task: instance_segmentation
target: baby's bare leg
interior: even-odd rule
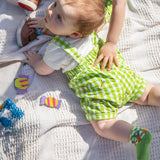
[[[121,120],[112,119],[108,120],[103,120],[95,121],[91,121],[91,123],[97,133],[101,136],[112,140],[124,142],[129,142],[129,141],[136,146],[136,150],[137,160],[149,160],[149,147],[152,140],[152,137],[149,131],[142,129],[138,127],[134,127],[130,124]]]
[[[160,106],[160,86],[154,86],[150,91],[148,97],[148,105],[159,106]]]
[[[117,141],[125,142],[129,142],[129,135],[131,130],[133,126],[130,124],[124,121],[120,120],[112,119],[108,119],[110,120],[103,120],[95,121],[91,121],[91,123],[96,132],[101,136],[105,138],[111,139]]]
[[[146,89],[143,94],[140,98],[140,99],[134,102],[142,105],[149,105],[156,106],[160,106],[160,86],[158,85],[153,85],[149,83],[148,82]]]

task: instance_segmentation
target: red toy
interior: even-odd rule
[[[9,2],[15,5],[17,5],[27,10],[32,11],[36,10],[39,3],[39,0],[6,0]]]

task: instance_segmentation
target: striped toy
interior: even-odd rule
[[[45,104],[46,105],[49,107],[54,108],[60,108],[61,102],[61,100],[57,100],[57,99],[53,97],[49,97],[43,96],[41,98],[40,104],[43,105]]]
[[[27,89],[29,85],[28,76],[24,75],[19,75],[14,81],[15,87],[17,90],[17,94],[22,94],[27,92]]]

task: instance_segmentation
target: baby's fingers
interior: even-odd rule
[[[29,24],[29,28],[40,28],[38,24]]]
[[[23,54],[28,58],[32,57],[31,56],[29,51],[24,51]]]
[[[113,60],[116,66],[119,67],[119,64],[116,56],[115,58],[114,56]]]
[[[94,62],[93,66],[95,66],[102,60],[104,56],[103,55],[99,55],[95,62]]]
[[[101,67],[101,71],[105,71],[104,70],[106,66],[108,61],[108,57],[105,57],[103,60]]]
[[[24,51],[23,54],[29,59],[30,59],[36,54],[38,54],[36,52],[26,51]]]
[[[28,63],[28,60],[21,60],[22,63]]]
[[[37,19],[33,18],[28,20],[28,24],[37,23]]]
[[[110,71],[112,66],[113,61],[113,57],[110,57],[108,61],[108,63],[107,70]]]
[[[39,28],[39,24],[37,20],[31,20],[33,21],[29,21],[28,24],[30,28]]]

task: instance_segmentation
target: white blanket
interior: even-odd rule
[[[67,86],[68,81],[66,76],[59,71],[47,76],[39,76],[27,65],[23,65],[19,62],[14,64],[0,68],[0,104],[8,98],[12,99],[14,103],[24,111],[24,117],[16,122],[11,130],[16,130],[17,134],[10,133],[4,134],[2,125],[0,128],[0,159],[11,160],[97,160],[136,160],[135,147],[128,143],[117,142],[102,138],[95,133],[92,127],[85,117],[80,105],[79,100],[71,89]],[[150,82],[156,84],[160,84],[160,0],[129,0],[128,4],[124,26],[120,37],[118,46],[128,65]],[[16,41],[16,30],[19,24],[26,14],[29,15],[39,17],[43,16],[45,9],[52,0],[41,0],[38,9],[34,12],[25,11],[17,6],[10,4],[5,0],[0,0],[0,63],[7,60],[20,59],[24,59],[23,51],[28,50],[38,50],[43,56],[45,45],[49,44],[50,36],[40,36],[28,45],[22,48],[18,48]],[[160,141],[160,107],[140,106],[132,103],[125,106],[119,110],[118,119],[122,119],[139,126],[150,130],[154,138],[150,147],[150,160],[160,160],[160,149],[159,145]],[[30,85],[26,94],[22,95],[17,95],[14,86],[14,80],[18,74],[24,74],[29,76]],[[40,105],[40,99],[42,95],[51,96],[62,101],[60,109],[50,108]]]

